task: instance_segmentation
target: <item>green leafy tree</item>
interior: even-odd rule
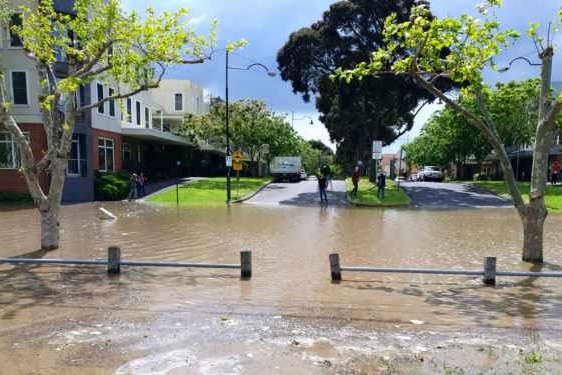
[[[277,59],[282,79],[291,82],[294,93],[300,93],[306,102],[314,95],[321,120],[327,128],[331,138],[338,146],[339,159],[343,162],[354,163],[359,160],[368,161],[371,156],[371,141],[378,138],[389,144],[412,128],[416,108],[421,101],[432,100],[434,97],[415,84],[412,78],[405,75],[365,76],[360,80],[339,83],[329,79],[338,67],[351,68],[357,64],[368,59],[371,53],[386,46],[384,38],[384,19],[392,13],[401,21],[408,20],[414,0],[397,1],[393,0],[352,0],[335,2],[323,15],[322,19],[291,34],[288,40],[278,53]],[[409,52],[405,49],[399,52],[406,57]],[[449,86],[444,80],[439,85],[444,88]]]
[[[443,110],[434,114],[423,127],[420,135],[410,144],[405,146],[409,162],[420,165],[445,165],[451,163],[462,163],[470,159],[480,161],[490,153],[491,147],[478,129],[472,125],[461,115],[447,105]],[[523,81],[513,81],[506,84],[499,83],[494,90],[485,90],[485,100],[491,115],[495,119],[500,137],[507,147],[531,143],[534,128],[537,122],[538,110],[539,80],[527,80]],[[469,108],[476,113],[480,113],[477,104],[472,96],[467,97],[461,96],[457,101],[462,107]]]
[[[275,114],[268,109],[264,102],[253,100],[241,100],[229,104],[230,125],[229,134],[234,149],[242,150],[250,158],[253,174],[256,174],[260,161],[265,160],[268,164],[273,156],[297,154],[299,139],[297,135],[285,119],[281,116]],[[208,114],[201,116],[188,115],[182,127],[177,132],[198,143],[211,143],[220,148],[226,148],[225,127],[225,103],[221,101],[215,101]],[[265,153],[264,145],[268,145],[269,152]]]
[[[204,49],[213,46],[215,27],[209,37],[200,36],[189,26],[186,9],[159,15],[149,8],[142,18],[135,12],[127,14],[120,9],[118,0],[73,0],[73,10],[69,13],[60,12],[55,9],[53,1],[41,1],[29,6],[21,7],[22,26],[12,28],[22,39],[24,48],[34,62],[40,82],[41,92],[36,93],[40,99],[44,130],[47,138],[47,151],[36,161],[29,143],[12,114],[9,99],[4,91],[0,91],[0,122],[15,138],[21,155],[22,171],[35,204],[41,215],[41,245],[43,249],[56,249],[59,245],[59,217],[67,160],[69,156],[72,136],[75,124],[82,112],[91,110],[108,101],[122,99],[148,89],[157,87],[167,67],[173,64],[201,63],[205,60]],[[81,86],[86,86],[96,80],[117,82],[119,88],[114,95],[89,103],[78,103],[75,94]],[[54,73],[57,57],[62,53],[65,57],[66,72],[63,77],[56,77]],[[42,172],[48,174],[50,181],[49,190],[44,190],[39,183]]]
[[[522,259],[526,261],[541,263],[543,259],[543,235],[544,223],[548,213],[544,201],[547,176],[548,155],[557,131],[556,120],[562,109],[562,95],[554,100],[551,95],[551,77],[554,52],[552,34],[548,33],[546,39],[539,36],[537,23],[531,23],[528,32],[536,45],[538,57],[542,62],[541,72],[538,119],[534,131],[533,163],[528,204],[524,200],[516,182],[508,154],[498,129],[498,123],[502,119],[494,118],[485,99],[487,89],[482,76],[483,70],[488,67],[495,69],[494,58],[515,39],[519,37],[518,33],[510,29],[503,30],[489,9],[501,5],[501,0],[489,0],[478,6],[479,16],[463,15],[456,18],[449,17],[441,19],[432,18],[426,5],[413,7],[410,18],[405,22],[393,15],[386,19],[384,35],[386,45],[373,53],[369,61],[361,62],[355,69],[338,72],[348,80],[359,77],[392,73],[399,75],[409,75],[423,88],[440,99],[478,129],[492,147],[503,171],[504,179],[522,223],[524,239]],[[462,105],[446,95],[436,85],[443,77],[463,85],[462,96],[473,98],[478,107],[478,111]],[[410,56],[399,55],[402,50],[412,51]],[[447,55],[441,54],[445,47],[449,50]]]

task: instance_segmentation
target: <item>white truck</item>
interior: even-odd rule
[[[301,158],[302,157],[289,156],[285,157],[274,157],[270,164],[270,171],[275,181],[288,180],[292,182],[299,182],[301,178],[302,165]]]

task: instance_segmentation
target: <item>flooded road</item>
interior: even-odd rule
[[[102,205],[119,217],[116,222],[99,220],[98,203],[63,207],[61,249],[47,254],[38,253],[38,217],[34,210],[0,211],[0,256],[44,256],[52,258],[106,258],[108,245],[121,245],[123,259],[238,263],[240,249],[253,251],[253,278],[249,281],[240,281],[238,271],[135,268],[123,267],[121,276],[109,278],[103,268],[16,266],[0,265],[0,373],[161,374],[302,373],[376,373],[395,369],[425,373],[442,372],[444,366],[463,368],[470,359],[474,368],[513,371],[510,362],[556,369],[550,361],[561,353],[562,287],[557,279],[500,278],[496,288],[483,287],[480,278],[389,274],[343,274],[344,281],[338,285],[330,283],[328,253],[339,252],[344,265],[481,269],[484,256],[498,256],[498,270],[530,270],[530,266],[520,262],[521,228],[517,214],[511,209],[456,211],[383,210],[319,207],[236,205],[227,208],[181,210],[140,204],[115,203]],[[558,270],[562,264],[562,215],[550,215],[546,222],[546,270]],[[538,364],[524,357],[539,350],[542,359]]]

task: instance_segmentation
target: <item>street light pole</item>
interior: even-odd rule
[[[230,149],[229,120],[229,51],[227,48],[225,51],[226,58],[225,71],[225,91],[225,100],[226,122],[226,157],[227,159],[231,156]],[[231,196],[231,167],[227,165],[227,204],[230,204]]]
[[[268,76],[275,77],[276,73],[271,71],[268,67],[263,64],[255,62],[243,68],[239,67],[229,67],[229,51],[228,47],[225,51],[225,118],[226,122],[225,126],[226,138],[226,159],[230,159],[230,162],[232,162],[231,155],[229,127],[229,69],[240,70],[250,70],[252,67],[257,66],[262,67],[266,71]],[[230,204],[231,198],[231,166],[227,166],[227,204]]]

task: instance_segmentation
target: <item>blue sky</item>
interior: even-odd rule
[[[173,10],[183,6],[190,10],[193,24],[202,32],[207,32],[210,21],[216,18],[219,22],[219,46],[242,38],[248,40],[248,45],[231,57],[231,66],[246,66],[253,61],[257,61],[277,70],[276,55],[291,33],[318,20],[333,1],[329,0],[162,0],[123,0],[124,8],[142,10],[149,6],[159,11]],[[260,69],[245,72],[230,71],[230,99],[253,98],[263,100],[276,112],[285,113],[296,112],[295,117],[311,116],[315,123],[312,127],[308,119],[295,121],[295,129],[307,139],[320,139],[328,143],[329,137],[323,125],[317,120],[318,116],[313,102],[304,104],[299,95],[293,94],[289,83],[284,82],[278,77],[270,78]],[[561,3],[556,0],[504,0],[504,6],[496,12],[503,26],[525,32],[529,21],[536,21],[545,24],[552,19]],[[190,79],[204,86],[213,95],[224,96],[224,55],[220,54],[204,65],[173,68],[169,73],[169,77]],[[475,13],[475,6],[483,0],[431,0],[432,11],[439,16],[453,16],[463,13]],[[538,69],[521,62],[514,64],[509,72],[501,74],[496,72],[486,73],[488,83],[538,76]],[[504,64],[514,57],[521,56],[536,60],[536,51],[528,38],[524,37],[497,59],[498,66]],[[419,132],[420,127],[438,106],[428,106],[420,115],[413,131],[386,151],[394,151],[398,144],[414,138]],[[562,80],[562,70],[557,56],[555,56],[553,80]],[[556,41],[562,41],[559,34]]]

